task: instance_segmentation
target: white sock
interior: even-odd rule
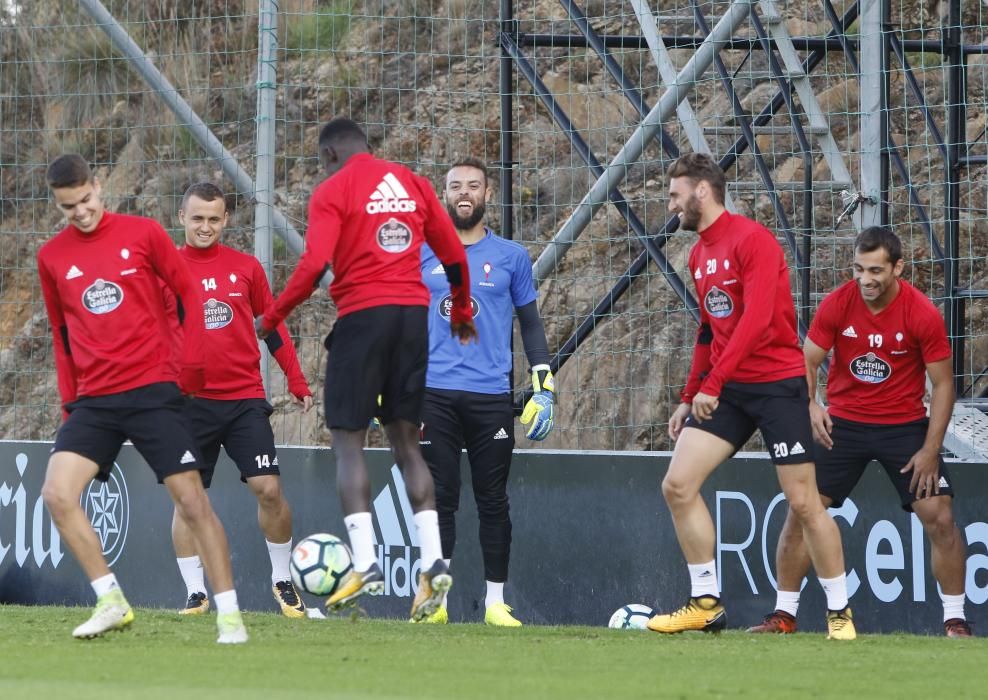
[[[224,592],[214,594],[214,601],[216,608],[218,614],[223,614],[239,610],[237,595],[235,588]]]
[[[827,601],[827,609],[833,611],[840,611],[847,607],[848,603],[848,599],[846,587],[846,575],[843,573],[837,577],[830,579],[819,578],[819,581],[826,595]]]
[[[204,577],[204,570],[199,556],[195,556],[176,559],[182,578],[187,588],[187,594],[191,596],[194,593],[206,593],[206,588]]]
[[[374,549],[373,542],[374,531],[371,512],[360,512],[345,516],[344,520],[350,541],[353,558],[353,563],[355,571],[365,571],[377,560]]]
[[[265,540],[266,542],[272,569],[272,583],[291,580],[291,576],[289,566],[292,549],[292,540],[290,539],[285,543],[278,544]]]
[[[710,596],[720,598],[720,592],[718,587],[715,561],[711,560],[710,562],[696,565],[688,564],[691,583],[691,597]]]
[[[965,594],[947,595],[941,593],[941,599],[943,603],[944,617],[944,622],[950,619],[966,619],[964,610],[965,598]]]
[[[91,581],[91,585],[97,598],[119,588],[119,585],[114,574],[111,573]]]
[[[504,600],[503,596],[504,582],[495,582],[487,580],[486,583],[486,588],[485,607],[489,609],[492,605],[499,604],[503,604]]]
[[[789,591],[777,590],[776,610],[782,611],[796,617],[799,605],[800,597],[800,591],[793,592]]]
[[[438,522],[437,510],[423,510],[414,514],[414,520],[417,528],[421,549],[421,556],[423,571],[434,565],[435,561],[442,558],[442,550]]]

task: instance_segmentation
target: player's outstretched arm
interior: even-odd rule
[[[305,249],[284,290],[254,323],[259,338],[264,339],[299,305],[313,293],[323,275],[330,269],[339,236],[342,218],[342,202],[338,201],[341,196],[337,191],[325,188],[325,183],[314,192],[309,207],[309,223],[306,235]]]
[[[295,346],[283,321],[264,340],[269,352],[281,368],[285,375],[293,402],[302,406],[303,413],[309,411],[312,405],[312,394],[307,381],[301,370]],[[257,260],[253,258],[250,298],[252,311],[257,317],[273,304],[273,297],[263,269]]]
[[[451,289],[452,305],[450,317],[451,334],[465,344],[476,341],[478,337],[474,323],[470,293],[470,281],[466,253],[449,216],[440,203],[428,180],[419,176],[415,176],[415,182],[419,191],[419,199],[427,209],[423,234],[428,244],[443,265]]]

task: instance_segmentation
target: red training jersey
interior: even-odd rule
[[[927,415],[923,399],[925,391],[926,365],[951,358],[951,351],[943,319],[931,301],[908,282],[899,279],[899,293],[887,307],[875,314],[864,303],[856,282],[852,280],[837,288],[821,302],[808,333],[808,339],[824,350],[834,349],[828,378],[827,397],[830,414],[849,420],[874,424],[899,424],[922,419]]]
[[[263,269],[255,257],[218,243],[203,250],[186,245],[179,249],[197,283],[205,330],[205,356],[209,359],[205,387],[197,394],[204,398],[222,400],[266,398],[260,371],[261,355],[254,327],[254,318],[261,315],[273,300],[269,285]],[[300,367],[295,348],[285,324],[281,323],[265,340],[269,350],[285,374],[290,392],[299,399],[312,394]],[[165,289],[166,305],[174,305],[174,300]]]
[[[422,280],[420,268],[420,246],[426,241],[447,269],[459,265],[461,279],[451,281],[453,297],[452,321],[461,322],[472,319],[466,254],[449,217],[427,180],[401,165],[362,153],[350,157],[342,169],[319,185],[310,199],[305,251],[284,290],[264,315],[263,327],[272,329],[310,295],[330,264],[335,276],[330,292],[338,310],[338,317],[363,309],[382,305],[429,306],[429,292]]]
[[[727,381],[750,383],[775,381],[805,375],[805,366],[799,344],[787,264],[781,247],[775,238],[765,227],[743,216],[724,212],[713,224],[699,234],[699,240],[690,251],[689,266],[699,297],[701,324],[697,338],[697,346],[686,387],[681,394],[688,403],[697,392],[718,396]]]
[[[54,339],[55,360],[63,406],[79,397],[115,394],[159,382],[175,382],[185,377],[183,391],[196,391],[199,387],[188,383],[198,376],[200,383],[204,364],[202,312],[191,275],[167,233],[157,222],[147,218],[105,212],[95,230],[85,234],[70,224],[43,246],[37,253],[38,272]],[[161,280],[181,299],[185,310],[185,341],[180,362],[174,363],[160,287]]]

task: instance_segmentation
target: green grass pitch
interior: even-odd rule
[[[756,636],[733,630],[719,635],[683,634],[666,638],[651,632],[590,627],[528,627],[512,630],[465,624],[428,626],[376,619],[291,620],[264,613],[245,613],[252,640],[246,645],[225,648],[215,643],[215,616],[181,617],[170,611],[139,609],[131,629],[88,642],[71,639],[71,629],[89,616],[85,608],[0,606],[0,699],[9,700],[52,698],[228,699],[385,698],[704,698],[891,698],[986,697],[988,641],[902,635],[863,635],[853,643],[826,642],[822,634],[810,633],[787,636]]]

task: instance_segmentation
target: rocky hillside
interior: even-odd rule
[[[40,0],[0,22],[0,391],[0,434],[7,438],[48,439],[59,419],[48,331],[33,267],[34,252],[61,224],[44,191],[44,163],[63,150],[78,150],[95,163],[113,209],[156,217],[177,234],[177,201],[187,185],[200,178],[223,180],[219,169],[83,15]],[[304,231],[308,195],[321,178],[314,150],[319,125],[334,115],[348,115],[366,125],[377,153],[412,165],[438,182],[449,162],[469,154],[499,160],[497,4],[478,0],[283,0],[278,71],[276,204],[299,231]],[[654,265],[627,292],[560,372],[559,426],[545,446],[578,449],[664,449],[666,421],[688,369],[694,325]],[[253,173],[257,25],[256,4],[229,0],[166,2],[115,1],[107,5],[245,168]],[[518,75],[513,115],[515,177],[515,236],[537,257],[586,192],[592,176],[527,82]],[[561,346],[642,249],[616,208],[603,208],[539,292],[552,350]],[[637,125],[637,114],[592,51],[578,48],[524,48],[542,79],[602,163],[613,158]],[[920,200],[942,241],[943,165],[931,133],[897,63],[893,60],[890,129]],[[853,174],[858,169],[859,87],[843,55],[832,53],[815,73],[814,86]],[[898,172],[890,196],[892,220],[908,245],[911,279],[934,296],[942,296],[943,276]],[[665,222],[664,171],[670,158],[652,143],[619,188],[651,233]],[[963,284],[985,285],[985,167],[966,170],[962,219]],[[848,245],[833,241],[835,219],[841,207],[835,192],[821,191],[814,196],[814,235],[830,237],[813,254],[813,293],[825,292],[847,276]],[[323,364],[321,341],[335,316],[333,306],[319,293],[289,320],[308,377],[319,386]],[[760,112],[776,90],[764,74],[768,61],[759,50],[724,52],[746,114]],[[319,412],[300,417],[290,409],[278,370],[273,372],[278,439],[297,444],[327,443]],[[736,124],[729,97],[710,71],[688,98],[703,127]],[[897,1],[893,23],[904,38],[938,38],[941,7],[937,2]],[[943,132],[945,70],[938,55],[909,54],[921,90]],[[557,2],[515,2],[522,32],[578,33]],[[640,32],[630,2],[589,0],[583,8],[599,33],[636,35]],[[775,181],[801,181],[803,164],[791,135],[758,137]],[[984,153],[986,63],[978,56],[970,58],[967,137]],[[623,49],[613,56],[651,107],[663,91],[649,52]],[[831,29],[818,2],[788,2],[785,9],[793,35],[823,36]],[[780,222],[768,196],[754,188],[733,193],[737,209],[777,230]],[[230,203],[239,207],[227,242],[252,250],[250,193],[236,193]],[[969,308],[970,360],[977,373],[984,361],[988,330],[983,307]],[[665,33],[694,35],[685,0],[659,1]],[[677,232],[665,246],[665,254],[681,273],[692,236]],[[984,41],[979,3],[965,3],[966,42]],[[794,227],[802,222],[802,199],[785,191],[782,205]],[[277,244],[276,288],[283,284],[295,258]],[[739,181],[756,181],[751,156],[744,156],[728,176]],[[681,149],[690,148],[680,124],[674,119],[665,128]],[[816,153],[814,179],[829,180],[828,167]],[[716,153],[729,146],[727,137],[707,134]],[[680,68],[692,53],[679,48],[670,54]],[[719,16],[725,2],[706,2],[707,16]],[[517,381],[524,384],[524,360],[519,351]],[[854,235],[845,221],[835,235]],[[490,223],[498,228],[500,213],[494,206]],[[773,123],[790,123],[783,113]]]

